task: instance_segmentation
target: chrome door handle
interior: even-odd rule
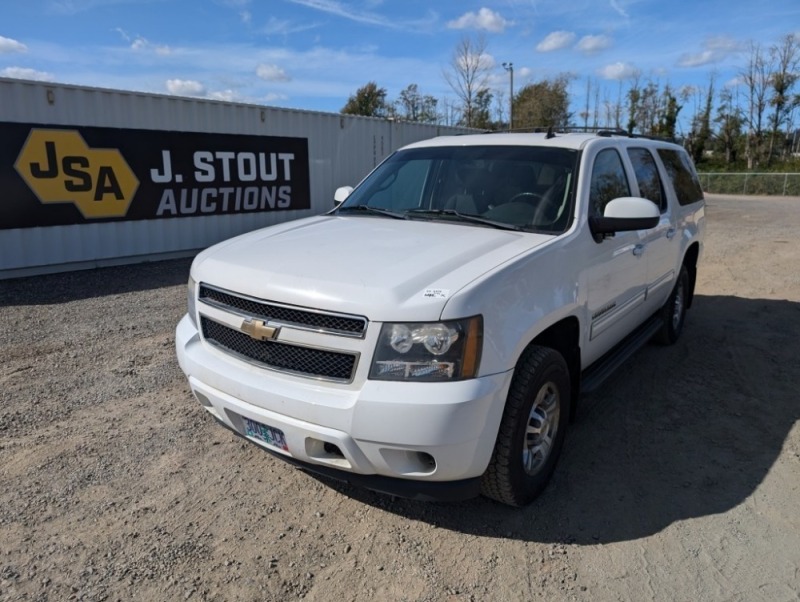
[[[640,256],[643,254],[644,250],[644,245],[640,244],[638,244],[634,246],[633,250],[633,254],[636,256]]]
[[[675,235],[677,232],[678,231],[674,228],[670,228],[667,232],[666,235],[667,239],[672,239]]]

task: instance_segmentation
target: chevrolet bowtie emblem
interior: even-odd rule
[[[274,327],[269,325],[262,320],[247,318],[242,324],[241,331],[248,335],[253,339],[263,341],[276,339],[280,331],[280,327]]]

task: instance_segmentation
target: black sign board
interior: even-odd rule
[[[78,127],[0,122],[0,229],[21,228],[114,221],[173,218],[195,216],[306,209],[310,208],[308,141],[304,138],[87,127]]]

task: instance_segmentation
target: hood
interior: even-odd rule
[[[509,231],[463,224],[366,216],[331,216],[307,218],[252,232],[211,247],[199,255],[191,271],[195,280],[255,297],[293,305],[364,316],[374,321],[437,320],[447,301],[466,285],[510,259],[553,238],[547,235]]]

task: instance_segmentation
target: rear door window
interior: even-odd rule
[[[649,200],[658,205],[662,213],[666,212],[667,206],[662,184],[655,159],[649,150],[645,148],[628,148],[628,154],[634,169],[640,196]]]

